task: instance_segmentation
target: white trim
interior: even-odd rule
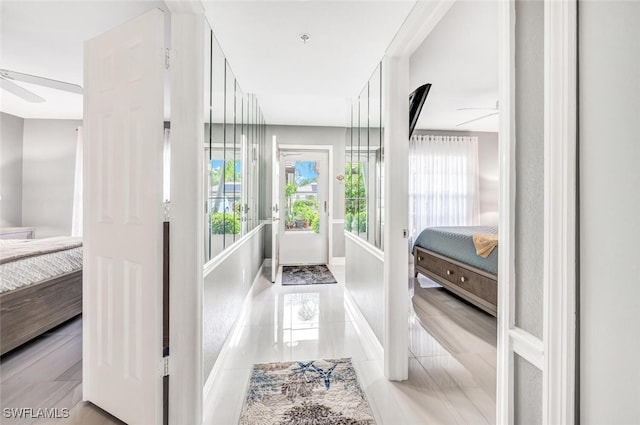
[[[515,352],[542,371],[542,423],[572,424],[575,420],[576,298],[575,262],[576,258],[576,160],[577,72],[577,4],[575,0],[559,2],[551,0],[545,0],[544,29],[544,78],[545,82],[544,117],[544,213],[543,336],[542,340],[514,326],[515,319],[514,232],[516,195],[515,190],[515,67],[515,5],[513,1],[504,0],[500,4],[500,147],[500,210],[501,248],[499,255],[499,271],[500,279],[498,308],[497,423],[504,424],[514,422],[514,383],[513,357]]]
[[[366,340],[368,346],[373,348],[373,357],[377,360],[382,360],[384,357],[384,351],[383,347],[370,326],[368,322],[358,307],[349,290],[344,287],[344,300],[345,310],[350,317],[351,315],[352,323],[361,337],[361,339]]]
[[[202,315],[203,283],[202,268],[204,256],[203,235],[205,231],[202,209],[204,198],[202,166],[204,162],[203,155],[204,101],[203,96],[204,38],[207,28],[202,5],[180,2],[170,2],[171,18],[171,38],[172,60],[170,73],[171,87],[171,153],[170,286],[170,337],[171,371],[169,390],[169,424],[202,423],[202,377],[203,369],[202,346]],[[186,187],[192,190],[181,190]]]
[[[383,236],[384,256],[383,307],[383,347],[385,351],[384,366],[384,375],[391,380],[408,380],[408,349],[409,341],[408,316],[409,306],[407,293],[408,241],[408,191],[409,131],[407,123],[409,122],[408,98],[409,94],[409,55],[400,57],[386,56],[382,63],[382,82],[384,137],[384,223]]]
[[[565,424],[574,424],[575,386],[576,280],[575,272],[576,248],[576,126],[577,102],[577,0],[563,1],[546,1],[545,6],[545,36],[544,41],[545,63],[545,138],[545,197],[543,309],[543,341],[546,354],[543,366],[542,423]]]
[[[384,372],[386,378],[392,380],[406,380],[408,376],[408,301],[406,284],[408,257],[406,231],[408,224],[408,143],[409,136],[407,123],[409,119],[407,100],[410,93],[409,70],[410,56],[422,43],[454,3],[450,0],[442,0],[434,2],[417,2],[387,49],[382,64],[383,121],[385,126],[384,139],[385,157],[384,162],[385,172],[384,203],[393,208],[385,208],[383,242],[384,279],[383,322]],[[360,245],[374,253],[373,249],[361,243]],[[353,241],[358,238],[349,236]]]
[[[526,360],[537,368],[542,370],[544,362],[544,346],[542,340],[525,331],[521,328],[515,327],[509,330],[510,347],[512,351]]]
[[[205,12],[204,6],[201,2],[197,2],[193,1],[187,2],[179,0],[167,0],[165,2],[171,14],[176,14],[180,13],[196,15],[204,16]]]
[[[327,178],[328,186],[328,196],[329,204],[327,210],[327,222],[332,224],[334,197],[333,183],[331,177],[333,173],[333,163],[334,159],[333,150],[333,145],[307,144],[309,145],[291,144],[279,144],[278,147],[280,152],[285,151],[328,151],[328,173]],[[327,236],[327,261],[331,261],[333,253],[333,229],[328,227]]]
[[[499,227],[501,235],[498,265],[499,284],[498,291],[497,373],[496,400],[496,424],[512,424],[514,399],[513,390],[513,353],[510,341],[510,329],[514,326],[515,288],[515,191],[516,187],[515,154],[515,2],[507,0],[502,0],[499,5],[499,148],[500,175],[499,180],[500,189],[499,206]]]
[[[230,246],[217,255],[203,266],[203,277],[205,278],[222,263],[229,257],[235,253],[239,249],[267,224],[263,221],[257,226],[239,239]]]
[[[346,258],[344,257],[332,257],[331,260],[330,265],[340,266],[344,266],[346,263]]]
[[[257,272],[251,287],[247,293],[239,314],[238,318],[229,333],[220,351],[212,369],[207,378],[203,390],[203,398],[205,408],[208,404],[211,390],[216,379],[223,369],[222,365],[226,363],[226,358],[230,350],[229,348],[230,342],[239,339],[243,327],[246,322],[251,309],[250,308],[251,300],[255,291],[255,286],[257,281],[262,275],[266,259],[265,259]]]
[[[350,232],[344,231],[345,238],[349,239],[371,254],[373,256],[382,262],[385,262],[384,252],[379,249],[365,240],[356,236]]]
[[[331,221],[333,225],[334,224],[344,224],[345,222],[344,218],[340,219],[334,219]]]
[[[455,0],[442,0],[434,2],[418,0],[404,22],[402,26],[386,50],[386,56],[395,56],[408,58],[423,42],[444,16],[455,2]]]

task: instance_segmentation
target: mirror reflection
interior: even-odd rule
[[[383,249],[382,243],[383,225],[383,163],[384,159],[383,144],[382,107],[382,68],[380,63],[369,80],[352,104],[351,111],[351,127],[348,133],[345,157],[345,230],[357,235],[378,248]]]
[[[244,93],[238,82],[219,44],[211,32],[205,46],[206,50],[205,85],[205,103],[207,107],[205,114],[205,150],[204,183],[206,204],[205,245],[205,262],[212,259],[259,225],[258,189],[260,170],[259,158],[264,147],[264,121],[255,95]]]

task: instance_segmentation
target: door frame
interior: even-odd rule
[[[500,285],[498,291],[497,389],[496,410],[497,424],[511,424],[514,420],[514,370],[513,357],[515,352],[541,370],[543,375],[542,423],[574,423],[576,400],[576,241],[576,195],[577,52],[577,0],[545,0],[544,46],[545,100],[544,230],[543,321],[544,337],[540,339],[514,326],[515,302],[515,176],[515,0],[499,0],[499,88],[500,96],[499,160],[500,174],[499,223],[501,235],[499,258]],[[398,112],[406,109],[406,97],[409,93],[409,58],[456,1],[440,0],[436,2],[417,2],[386,52],[383,79],[388,86],[385,90],[385,147],[389,140],[406,138],[406,117]],[[406,275],[406,255],[390,248],[404,242],[399,227],[385,230],[385,273],[384,277],[385,303],[384,329],[385,353],[385,377],[394,380],[406,379],[408,375],[405,346],[407,315],[406,303],[396,294],[403,294]],[[397,154],[392,158],[387,155],[384,166],[390,171],[407,168],[409,159]],[[385,204],[392,205],[391,200],[405,206],[408,202],[407,192],[391,194],[385,189]],[[403,187],[406,177],[397,172],[386,174],[389,185]],[[405,223],[401,207],[390,217],[400,224]]]
[[[206,219],[202,213],[205,200],[204,173],[204,114],[204,42],[204,37],[208,32],[202,4],[198,2],[183,2],[169,1],[167,6],[171,13],[170,85],[171,89],[171,139],[181,142],[171,144],[171,197],[169,206],[170,224],[170,281],[178,283],[170,286],[170,351],[169,374],[170,378],[169,395],[169,424],[193,423],[201,425],[203,418],[203,394],[202,317],[204,245],[203,240],[206,230]],[[181,190],[187,186],[194,190]]]
[[[333,145],[310,144],[306,145],[302,144],[285,144],[279,143],[279,152],[286,151],[313,151],[328,152],[328,172],[327,176],[328,188],[327,197],[328,201],[327,218],[327,241],[328,245],[327,250],[327,261],[328,265],[333,265],[333,214],[334,198],[333,181],[331,177],[333,174],[333,163],[334,159],[333,154]],[[273,184],[279,184],[279,182],[273,182]],[[275,163],[273,160],[271,164]]]
[[[517,148],[515,110],[515,3],[511,1],[500,2],[499,21],[500,54],[499,58],[500,80],[500,210],[501,248],[499,252],[499,275],[509,277],[501,280],[498,297],[497,423],[514,423],[514,355],[517,354],[542,372],[542,423],[571,424],[575,422],[576,391],[576,296],[577,150],[577,0],[545,0],[544,5],[544,238],[543,291],[543,338],[538,338],[515,325],[515,244],[516,166],[515,153]]]

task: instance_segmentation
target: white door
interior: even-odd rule
[[[327,264],[328,256],[328,225],[327,221],[328,201],[328,153],[324,151],[297,151],[281,149],[280,158],[280,222],[279,226],[280,240],[280,263],[285,265],[304,264]]]
[[[129,424],[153,425],[162,423],[162,264],[163,122],[164,59],[164,12],[155,9],[87,42],[85,46],[85,78],[84,119],[85,139],[84,162],[84,259],[83,282],[83,399],[91,402]]]
[[[272,274],[271,279],[275,284],[280,263],[279,258],[279,242],[280,202],[280,187],[279,183],[280,179],[280,154],[275,134],[272,139],[272,223]]]

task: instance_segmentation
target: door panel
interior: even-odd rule
[[[272,143],[272,204],[273,202],[272,211],[272,274],[271,279],[273,283],[275,283],[280,263],[279,227],[280,219],[280,186],[278,182],[280,181],[280,153],[277,141],[276,136],[273,136]]]
[[[164,12],[155,9],[87,42],[85,49],[85,109],[84,192],[83,347],[83,397],[129,424],[160,424],[162,420],[162,377],[159,369],[162,359],[162,214],[163,168]]]
[[[328,153],[320,151],[282,151],[280,158],[280,201],[282,206],[280,210],[280,263],[285,264],[327,264],[328,256],[328,178]]]

